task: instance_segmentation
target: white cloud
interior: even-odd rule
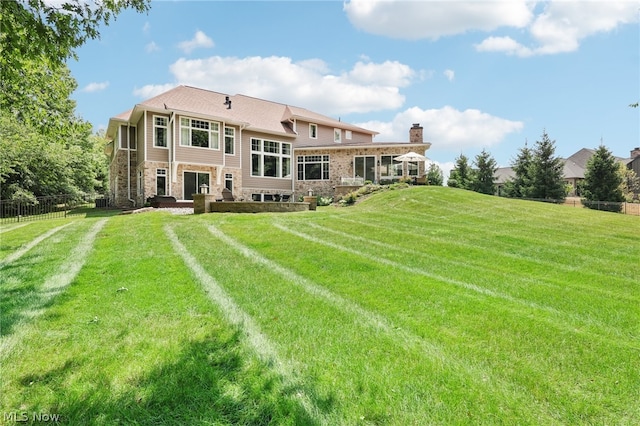
[[[144,99],[148,99],[161,94],[176,87],[176,84],[165,84],[163,85],[146,85],[141,88],[136,88],[132,91],[134,95]]]
[[[177,46],[187,54],[198,48],[210,48],[214,46],[214,41],[203,32],[198,30],[195,34],[193,39],[186,41],[180,42]]]
[[[443,72],[443,73],[445,76],[449,81],[453,81],[455,77],[455,72],[452,70],[448,69]]]
[[[108,81],[104,82],[94,82],[90,83],[83,88],[81,92],[92,93],[102,91],[106,89],[109,85]]]
[[[376,142],[407,142],[409,138],[409,129],[413,123],[418,123],[422,126],[425,142],[430,142],[439,150],[459,151],[463,149],[480,148],[487,147],[499,144],[510,133],[519,132],[524,127],[524,123],[494,116],[476,109],[458,110],[450,106],[446,106],[438,109],[428,109],[424,110],[418,107],[413,107],[396,114],[391,122],[372,121],[364,123],[358,123],[359,126],[380,132],[375,138]]]
[[[332,116],[350,113],[363,113],[380,110],[401,108],[405,100],[399,89],[410,84],[420,73],[401,63],[389,61],[383,63],[357,62],[352,69],[338,73],[331,73],[326,64],[317,58],[294,63],[289,57],[248,57],[242,58],[213,56],[208,58],[198,59],[179,59],[169,67],[175,78],[176,84],[187,84],[216,91],[222,88],[228,93],[237,93],[308,108]]]
[[[151,24],[147,21],[143,26],[142,30],[143,32],[143,33],[147,34],[149,33],[151,28]]]
[[[416,77],[416,72],[412,70],[409,66],[400,63],[396,61],[386,61],[381,64],[369,62],[357,62],[349,73],[349,78],[355,82],[367,84],[372,84],[386,86],[395,86],[404,87],[409,85],[412,79]]]
[[[160,51],[160,47],[154,42],[152,41],[145,46],[145,51],[149,53]]]
[[[414,40],[427,38],[434,40],[444,36],[459,34],[474,30],[491,31],[501,27],[526,27],[533,17],[532,6],[527,0],[497,1],[417,1],[395,0],[352,0],[344,4],[344,10],[354,26],[367,32],[390,37]]]
[[[577,50],[582,39],[598,33],[611,31],[621,25],[637,21],[637,3],[628,1],[616,2],[600,2],[555,1],[545,4],[544,10],[535,17],[528,29],[533,42],[530,47],[526,46],[510,37],[488,37],[476,46],[477,51],[502,52],[523,57],[571,52]]]
[[[467,33],[473,31],[494,32],[498,30],[511,30],[513,35],[492,34],[474,46],[480,52],[499,52],[522,57],[577,51],[582,40],[595,34],[614,30],[621,25],[638,22],[638,2],[629,0],[609,1],[569,1],[563,0],[539,1],[520,0],[472,1],[445,1],[441,0],[419,1],[393,0],[352,0],[344,4],[344,10],[348,18],[355,27],[367,32],[394,38],[409,39],[428,39],[435,40],[441,37]],[[525,40],[516,40],[516,36]]]

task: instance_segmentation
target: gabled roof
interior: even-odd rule
[[[373,135],[377,132],[357,127],[305,109],[242,95],[229,95],[199,88],[181,85],[159,95],[139,103],[131,110],[118,115],[111,119],[107,132],[115,130],[115,122],[135,122],[145,110],[157,111],[174,111],[222,121],[256,131],[285,136],[296,137],[293,128],[293,120],[302,120],[360,132]],[[231,108],[224,102],[228,99],[231,103]]]

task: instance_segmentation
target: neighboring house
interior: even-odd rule
[[[566,159],[564,159],[563,174],[566,183],[571,185],[572,189],[567,196],[580,196],[578,188],[578,184],[584,180],[587,163],[596,151],[594,149],[583,148],[578,151]],[[615,157],[617,161],[623,163],[627,168],[632,169],[638,174],[638,170],[640,170],[640,148],[634,148],[631,152],[630,158]],[[495,174],[499,196],[506,181],[516,176],[511,167],[498,168]]]
[[[401,163],[394,161],[394,157],[413,151],[424,153],[432,144],[423,142],[422,127],[416,124],[409,130],[409,143],[377,143],[372,140],[377,132],[359,127],[301,108],[241,95],[232,96],[188,86],[180,86],[138,104],[130,110],[110,119],[105,136],[111,141],[104,151],[110,158],[110,195],[117,206],[142,206],[149,197],[156,195],[172,195],[178,200],[189,200],[206,185],[210,194],[221,194],[223,188],[230,189],[237,200],[268,201],[282,196],[297,197],[308,194],[333,195],[334,188],[349,180],[380,182],[396,180],[402,176],[422,176],[425,172],[423,163]]]

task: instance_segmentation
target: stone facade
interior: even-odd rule
[[[354,167],[353,162],[355,157],[362,156],[374,156],[376,159],[375,183],[379,183],[387,178],[381,175],[380,160],[381,156],[391,155],[395,156],[403,154],[407,152],[407,146],[397,147],[387,145],[379,148],[369,147],[359,147],[350,149],[344,148],[340,150],[323,149],[305,150],[303,155],[330,155],[329,180],[313,180],[301,181],[296,179],[295,184],[295,197],[306,196],[310,190],[315,195],[330,197],[335,196],[335,189],[342,184],[342,178],[354,178]],[[426,173],[424,163],[419,161],[417,176],[421,176]],[[416,144],[412,149],[417,151],[424,150],[424,146]],[[406,164],[403,164],[403,175],[407,176]],[[302,155],[300,152],[295,155]]]
[[[136,174],[137,152],[121,149],[114,154],[115,157],[110,164],[109,177],[109,188],[110,198],[113,204],[119,206],[124,206],[133,207],[138,196],[136,183]],[[129,167],[126,166],[129,160]]]

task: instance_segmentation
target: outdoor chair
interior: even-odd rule
[[[226,201],[224,202],[231,201],[235,201],[235,198],[230,190],[226,188],[225,187],[222,191],[222,201]]]

